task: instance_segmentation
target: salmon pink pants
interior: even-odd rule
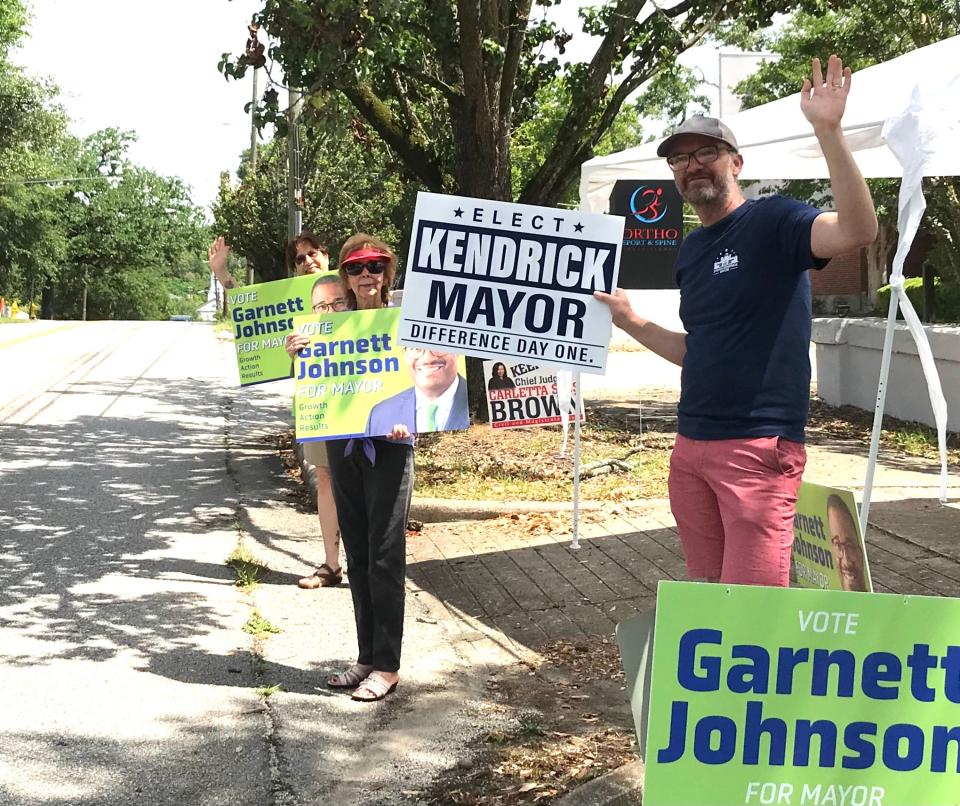
[[[678,435],[671,455],[669,485],[671,508],[676,520],[690,578],[733,583],[788,587],[797,495],[806,460],[805,445],[776,436],[725,440],[694,440]]]

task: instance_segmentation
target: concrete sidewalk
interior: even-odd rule
[[[371,707],[328,692],[321,683],[325,674],[352,660],[355,648],[349,588],[301,592],[294,580],[322,561],[315,514],[290,507],[290,484],[262,440],[283,419],[271,423],[267,409],[249,404],[233,413],[231,444],[241,530],[252,551],[272,569],[249,603],[284,631],[257,643],[259,684],[284,688],[264,701],[271,729],[275,789],[283,803],[413,804],[450,770],[468,769],[483,736],[494,730],[509,730],[518,716],[498,706],[484,684],[500,674],[522,674],[539,659],[537,649],[553,638],[611,637],[617,621],[653,607],[658,580],[685,578],[683,558],[667,500],[654,500],[592,508],[583,514],[580,551],[571,551],[567,516],[553,516],[553,528],[537,534],[504,527],[505,521],[490,520],[481,528],[463,529],[452,523],[432,523],[408,540],[408,588],[402,680],[398,693]],[[881,454],[866,540],[877,591],[940,596],[960,596],[960,479],[951,479],[951,503],[943,508],[936,500],[938,477],[932,462]],[[866,445],[834,441],[809,446],[806,479],[860,491],[865,473]],[[504,503],[475,508],[488,518],[491,510],[512,513],[515,505]],[[602,785],[593,784],[590,803],[603,803]],[[629,709],[625,696],[619,718],[629,725]],[[563,803],[581,803],[574,792]],[[264,485],[264,472],[274,480]]]
[[[580,529],[581,549],[571,550],[569,532],[532,536],[496,530],[494,523],[484,536],[465,540],[451,525],[437,525],[409,543],[408,580],[442,600],[451,621],[479,622],[497,631],[517,652],[536,648],[552,638],[610,637],[618,621],[654,606],[658,580],[686,578],[682,552],[668,501],[660,499],[613,506],[586,512]],[[866,544],[876,592],[937,596],[960,596],[960,479],[950,479],[949,503],[943,507],[937,499],[939,484],[938,468],[933,462],[882,451],[876,473]],[[805,480],[852,490],[860,501],[866,470],[866,446],[856,441],[833,440],[809,445]],[[563,797],[564,806],[592,806],[639,803],[643,764],[638,763],[587,784]]]

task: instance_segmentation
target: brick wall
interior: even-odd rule
[[[823,270],[810,272],[812,294],[816,296],[849,295],[868,291],[866,257],[863,249],[856,252],[839,256],[830,261]],[[921,231],[916,237],[906,258],[903,271],[906,277],[922,276],[922,268],[932,244],[932,237]],[[892,263],[893,251],[888,262]]]
[[[867,290],[866,261],[862,249],[858,251],[834,258],[821,271],[810,271],[811,286],[813,295],[836,295],[857,294]]]

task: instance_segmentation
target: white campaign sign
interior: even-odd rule
[[[483,361],[489,422],[493,430],[552,425],[564,425],[573,420],[575,390],[570,374],[550,368],[524,363]],[[581,405],[580,420],[584,420],[584,413]]]
[[[592,297],[594,290],[611,292],[617,284],[624,221],[622,217],[419,192],[407,263],[399,340],[405,346],[434,348],[485,358],[515,360],[603,375],[612,326],[609,308]]]

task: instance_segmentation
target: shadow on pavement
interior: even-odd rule
[[[223,625],[223,614],[210,606],[196,584],[232,587],[233,573],[221,555],[224,533],[234,531],[236,487],[224,473],[225,441],[220,414],[230,397],[193,382],[137,382],[137,398],[148,401],[141,417],[80,416],[64,425],[0,425],[0,443],[12,447],[0,475],[0,626],[30,638],[32,651],[44,644],[39,659],[72,658],[103,660],[131,648],[146,657],[193,645],[195,639]],[[132,383],[75,384],[66,394],[124,397]],[[0,648],[0,663],[26,662],[8,643]],[[237,463],[263,463],[262,452],[236,458]]]
[[[579,550],[571,550],[567,541],[537,539],[532,546],[501,547],[513,540],[520,543],[524,538],[470,536],[467,532],[454,536],[429,527],[424,534],[409,541],[424,540],[424,547],[414,547],[415,561],[408,563],[407,578],[457,612],[502,632],[512,640],[534,650],[550,639],[612,635],[616,622],[652,607],[659,579],[683,579],[685,574],[676,534],[668,528],[637,530],[626,520],[608,519],[602,524],[588,525]],[[486,529],[495,530],[498,522],[487,522]]]

